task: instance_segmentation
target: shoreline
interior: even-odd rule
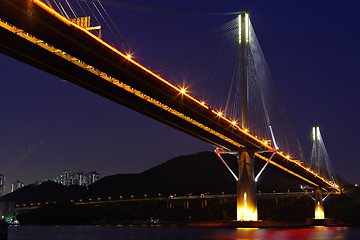
[[[183,222],[171,221],[157,222],[155,223],[151,221],[131,221],[113,222],[109,222],[77,224],[21,224],[17,226],[92,226],[122,226],[127,227],[125,226],[160,227],[181,227],[188,228],[186,227],[203,228],[300,228],[323,227],[360,227],[360,224],[353,224],[337,222],[332,219],[327,219],[319,221],[312,219],[308,219],[306,223],[286,222],[257,221],[222,221],[200,222]]]

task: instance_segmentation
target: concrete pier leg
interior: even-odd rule
[[[324,209],[322,193],[321,189],[319,187],[315,189],[315,219],[325,219]]]
[[[206,199],[202,199],[201,206],[202,204],[202,208],[208,207],[207,206],[207,200]]]
[[[184,202],[184,209],[189,209],[189,202],[190,201],[186,200]]]
[[[254,177],[254,152],[248,150],[244,150],[238,153],[239,177],[237,184],[237,221],[258,221],[257,207],[257,203],[256,188]]]

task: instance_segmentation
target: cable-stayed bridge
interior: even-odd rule
[[[235,174],[238,182],[238,220],[257,220],[257,211],[253,165],[255,160],[274,165],[285,173],[303,184],[314,188],[321,192],[340,191],[334,179],[317,171],[306,164],[299,154],[297,159],[291,157],[291,152],[283,150],[281,141],[277,140],[274,124],[270,122],[268,110],[270,107],[264,99],[264,85],[257,83],[260,87],[256,88],[261,100],[255,112],[259,114],[251,116],[251,99],[249,95],[252,80],[258,80],[267,71],[266,66],[257,66],[262,58],[252,43],[253,35],[248,14],[243,11],[237,21],[239,29],[237,59],[239,59],[239,71],[234,72],[230,89],[240,89],[240,92],[229,93],[224,111],[217,111],[203,101],[197,99],[187,93],[185,88],[179,88],[132,59],[131,56],[113,47],[91,32],[90,26],[86,27],[55,11],[47,1],[33,0],[0,0],[0,49],[1,53],[45,71],[68,81],[188,134],[210,144],[219,149],[216,153],[225,152],[238,155],[239,159],[239,174]],[[230,108],[231,103],[238,100],[241,104],[239,113]],[[265,128],[267,135],[263,136],[255,134],[260,127]],[[263,126],[255,126],[251,123],[259,118],[263,119]],[[255,75],[255,69],[263,69],[259,72]],[[237,116],[241,123],[234,120]],[[232,118],[226,118],[230,114]]]

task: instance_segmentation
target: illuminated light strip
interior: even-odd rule
[[[294,160],[286,158],[284,155],[278,152],[276,153],[282,156],[287,160],[296,164],[301,167],[309,173],[313,175],[316,178],[318,178],[328,185],[333,187],[335,189],[340,192],[340,191],[339,187],[336,187],[333,183],[326,180],[322,177],[318,176],[318,175],[313,173],[310,169],[305,168],[302,164],[299,163]],[[287,169],[276,163],[272,161],[269,162],[276,166],[277,166],[284,170],[289,172],[296,176],[300,177],[300,178],[305,180],[306,179],[297,174]],[[255,153],[255,155],[262,159],[266,161],[269,159],[257,153]],[[308,180],[307,180],[305,181],[312,182]]]
[[[210,110],[219,117],[226,121],[236,128],[238,130],[249,137],[256,141],[265,147],[270,150],[271,148],[272,150],[272,147],[264,143],[264,142],[250,134],[248,131],[246,131],[240,127],[236,124],[233,124],[233,121],[230,120],[222,115],[219,115],[219,112],[214,111],[216,110]]]
[[[284,158],[289,161],[294,163],[295,164],[296,164],[301,167],[309,173],[322,180],[322,181],[326,183],[330,186],[334,187],[336,190],[340,191],[340,189],[335,187],[335,183],[334,185],[333,183],[328,181],[321,177],[316,174],[315,174],[309,169],[305,167],[305,166],[298,162],[294,160],[287,158],[283,153],[279,152],[276,153],[280,155]]]
[[[283,170],[288,172],[295,176],[296,176],[305,181],[315,186],[319,186],[320,185],[316,184],[313,182],[307,179],[292,171],[271,160],[269,162],[275,166],[276,166],[282,169]],[[267,160],[269,159],[257,153],[255,153],[255,157],[256,156],[260,158],[265,161],[269,161]]]
[[[128,56],[122,53],[99,38],[91,33],[87,30],[74,23],[70,21],[48,6],[44,3],[39,0],[32,0],[32,2],[54,16],[61,21],[66,24],[82,31],[94,39],[119,55],[124,58],[124,60],[128,61],[132,63],[153,76],[167,85],[176,90],[180,93],[186,96],[204,108],[209,109],[209,107],[202,101],[196,99],[190,95],[186,93],[182,93],[181,89],[175,86],[161,77],[151,71],[143,66],[132,59],[129,59]],[[244,134],[250,137],[268,149],[272,149],[272,147],[266,144],[243,129],[238,126],[239,125],[233,124],[230,120],[223,116],[219,116],[217,112],[213,110],[210,110],[215,114],[231,124],[233,126]],[[201,128],[211,132],[214,131],[205,126]],[[230,139],[221,134],[217,133],[222,136],[222,138],[227,141]],[[297,164],[307,170],[310,173],[312,173],[300,164]],[[87,70],[91,69],[91,66],[87,65]],[[19,33],[24,31],[17,29]],[[292,160],[287,158],[281,154],[285,159]],[[334,184],[330,184],[328,185],[334,186]],[[18,32],[12,31],[16,34]],[[237,143],[236,146],[241,145]],[[241,147],[245,147],[242,144]],[[324,181],[328,183],[325,179]],[[168,110],[166,111],[173,112]],[[103,76],[98,75],[101,77]],[[143,98],[146,100],[148,99]],[[73,61],[76,62],[78,61]]]
[[[239,30],[238,31],[239,37],[238,41],[239,39],[239,44],[241,44],[241,13],[238,17],[238,22]]]
[[[250,22],[249,15],[246,11],[244,14],[245,18],[245,35],[246,43],[249,43],[250,38],[249,34],[250,35],[249,31],[250,27]],[[242,23],[241,25],[242,20],[241,13],[238,17],[238,29],[239,37],[238,35],[239,44],[241,44],[242,38],[241,40],[242,27]]]
[[[134,95],[135,95],[151,103],[156,106],[161,108],[175,115],[180,118],[185,120],[218,137],[240,148],[246,147],[220,133],[189,117],[168,106],[137,90],[128,85],[125,84],[114,78],[110,77],[106,74],[98,70],[95,70],[94,68],[79,60],[75,60],[72,56],[52,46],[50,46],[44,42],[40,42],[35,36],[30,36],[23,31],[21,33],[16,33],[16,27],[7,27],[7,29],[31,42],[56,55],[86,70],[119,87]]]
[[[317,140],[316,139],[316,135],[315,130],[316,132],[316,127],[313,127],[313,132],[312,130],[313,135],[312,133],[313,137],[313,141]]]
[[[249,24],[250,26],[249,14],[247,13],[245,13],[245,25],[246,39],[246,43],[249,43]]]

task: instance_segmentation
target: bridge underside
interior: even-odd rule
[[[0,52],[10,57],[42,70],[70,82],[80,86],[106,98],[136,111],[140,113],[202,140],[216,147],[232,149],[236,147],[221,139],[214,136],[202,129],[154,105],[121,88],[117,87],[100,77],[36,45],[0,27]],[[8,44],[10,40],[11,45]]]
[[[238,151],[245,147],[254,151],[268,150],[259,141],[236,129],[228,122],[217,116],[209,109],[205,108],[192,100],[181,95],[177,90],[142,68],[131,62],[84,31],[66,23],[40,7],[29,0],[0,0],[0,17],[14,25],[59,49],[68,53],[73,57],[101,71],[98,75],[93,73],[73,62],[30,41],[20,35],[5,28],[0,27],[0,52],[4,54],[66,80],[163,123],[204,141],[216,147],[234,151]],[[290,176],[307,185],[315,187],[319,186],[323,188],[330,187],[327,182],[316,176],[294,161],[290,161],[280,154],[276,154],[270,163],[278,167]],[[104,73],[126,84],[161,103],[166,103],[167,108],[175,109],[182,114],[177,114],[160,107],[117,85],[104,79],[100,74]],[[270,157],[271,152],[256,152],[256,157],[265,161]],[[198,126],[192,122],[199,122]]]

